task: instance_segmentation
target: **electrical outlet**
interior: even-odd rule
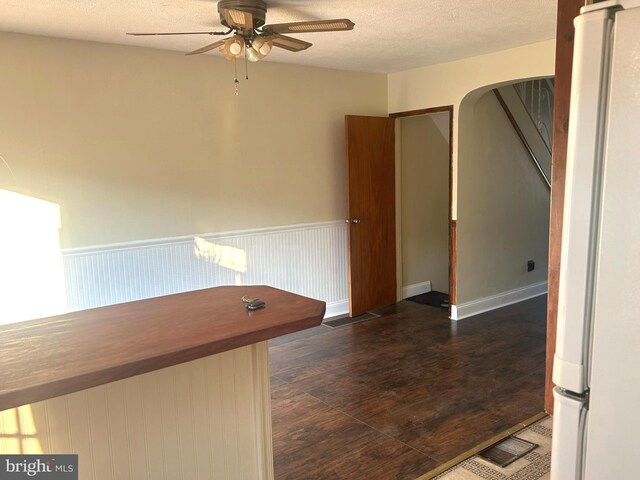
[[[527,263],[527,272],[530,272],[534,270],[535,268],[535,262],[532,260],[528,260]]]

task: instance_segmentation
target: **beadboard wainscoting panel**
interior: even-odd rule
[[[271,417],[267,342],[252,345],[58,397],[0,412],[0,454],[46,454],[73,453],[79,455],[79,479],[84,480],[164,480],[185,479],[272,480],[273,476]]]
[[[72,311],[222,285],[267,285],[324,301],[332,315],[346,312],[348,307],[347,264],[347,231],[344,222],[324,222],[312,224],[188,236],[64,250],[63,255],[68,310]]]

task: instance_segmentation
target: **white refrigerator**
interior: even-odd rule
[[[640,479],[640,0],[598,2],[584,7],[575,21],[576,26],[569,126],[567,167],[559,294],[557,339],[553,378],[555,384],[551,480],[610,480]]]

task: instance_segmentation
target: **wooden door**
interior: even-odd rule
[[[349,278],[349,314],[353,317],[373,309],[394,303],[396,299],[396,244],[395,221],[395,128],[393,118],[382,117],[345,116],[346,131],[347,175]]]

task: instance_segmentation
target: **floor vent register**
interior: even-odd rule
[[[539,446],[534,443],[511,436],[492,446],[480,452],[478,456],[494,464],[503,468],[535,449]]]

